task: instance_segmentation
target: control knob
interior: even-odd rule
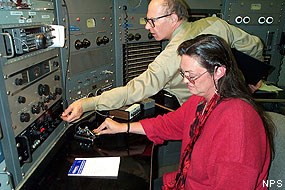
[[[129,34],[128,34],[127,38],[129,41],[133,41],[135,38],[135,36],[131,33]]]
[[[40,84],[38,87],[38,93],[40,96],[45,95],[46,96],[50,94],[50,87],[49,86],[45,84],[45,85]]]
[[[23,122],[29,122],[30,120],[30,114],[28,113],[21,113],[20,116],[20,121]]]
[[[19,78],[16,78],[15,81],[15,85],[18,86],[22,85],[23,83],[23,79]]]
[[[108,43],[109,43],[109,38],[107,36],[103,36],[103,43],[104,45]]]
[[[75,43],[75,49],[80,50],[78,49],[83,48],[83,44],[80,40],[76,40]]]
[[[59,62],[58,61],[54,61],[53,64],[54,67],[59,67]]]
[[[96,42],[96,43],[99,47],[101,44],[105,44],[104,45],[108,43],[109,42],[109,38],[106,36],[102,36],[104,37],[97,37]]]
[[[57,88],[59,87],[55,88],[55,93],[59,95],[61,95],[63,91],[62,88]]]
[[[84,39],[82,43],[83,47],[86,48],[90,46],[91,44],[91,43],[88,39]]]
[[[141,35],[138,33],[136,33],[134,37],[136,41],[140,40],[141,39]]]
[[[103,41],[102,37],[97,37],[96,42],[96,43],[99,47],[102,43],[103,45]]]
[[[21,103],[19,104],[24,103],[26,102],[26,98],[22,96],[19,96],[18,99],[18,103]]]
[[[33,105],[31,108],[31,112],[34,114],[39,114],[40,112],[40,106],[38,105]]]
[[[60,76],[59,75],[55,75],[54,78],[55,81],[59,81],[60,80]]]

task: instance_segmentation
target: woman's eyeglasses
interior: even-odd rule
[[[194,77],[191,77],[187,74],[185,74],[190,72],[188,71],[183,71],[181,68],[179,71],[180,75],[184,78],[185,77],[190,83],[195,84],[195,81],[201,77],[206,73],[209,71],[206,71],[199,75]]]
[[[172,13],[168,14],[161,16],[153,18],[146,18],[148,17],[144,18],[146,25],[148,22],[153,29],[155,26],[155,21],[157,21],[159,19],[172,15]]]

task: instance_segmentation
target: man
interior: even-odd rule
[[[263,59],[262,54],[263,45],[259,38],[251,35],[234,26],[230,25],[221,19],[215,17],[211,17],[199,20],[195,22],[187,22],[188,12],[187,4],[182,0],[151,0],[148,7],[146,22],[145,28],[150,31],[156,40],[170,40],[165,49],[159,54],[153,62],[149,64],[148,69],[139,76],[128,82],[127,86],[118,87],[103,93],[99,96],[81,99],[74,102],[62,113],[62,119],[69,122],[79,119],[83,112],[94,110],[107,110],[116,109],[142,100],[155,94],[163,89],[172,94],[177,98],[180,104],[186,101],[191,94],[184,85],[178,71],[180,62],[180,58],[176,51],[178,46],[184,41],[195,37],[201,34],[214,34],[219,36],[226,40],[232,47],[251,56],[261,60]]]

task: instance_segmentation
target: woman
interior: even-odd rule
[[[182,144],[179,171],[164,175],[163,180],[164,185],[162,189],[187,189],[202,190],[207,189],[211,190],[216,189],[263,189],[263,180],[266,180],[272,153],[273,153],[273,143],[272,139],[274,130],[272,122],[267,117],[263,111],[254,102],[249,91],[246,86],[243,76],[238,68],[229,46],[223,39],[214,35],[201,35],[193,39],[183,42],[178,49],[178,53],[181,57],[180,73],[189,90],[193,95],[176,111],[155,118],[142,120],[131,124],[118,123],[108,118],[93,132],[103,134],[119,133],[128,131],[132,133],[145,134],[152,141],[157,144],[161,144],[166,140],[182,140]]]

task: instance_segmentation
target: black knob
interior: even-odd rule
[[[54,67],[59,67],[59,62],[58,61],[54,61],[53,64]]]
[[[59,95],[61,95],[63,91],[62,88],[57,88],[59,87],[55,88],[55,93]]]
[[[50,90],[49,86],[45,84],[45,85],[40,84],[38,87],[38,93],[40,96],[45,95],[46,96],[50,94]]]
[[[22,96],[19,96],[18,99],[18,103],[21,103],[19,104],[24,103],[26,102],[26,98]]]
[[[55,75],[54,78],[55,81],[59,81],[60,80],[60,76],[59,75]]]
[[[127,38],[130,42],[131,41],[135,39],[135,37],[131,32],[130,34],[128,34]]]
[[[23,84],[23,79],[19,78],[16,78],[15,81],[15,85],[17,85],[18,86]]]
[[[33,105],[31,108],[31,112],[34,114],[39,114],[40,112],[40,106],[38,105]]]
[[[99,47],[102,43],[103,45],[103,38],[101,37],[97,37],[96,39],[96,43]]]
[[[91,44],[91,43],[88,39],[84,39],[82,43],[83,47],[86,48],[90,46]]]
[[[76,40],[75,43],[75,49],[80,50],[78,49],[83,48],[83,45],[81,41],[80,40]]]
[[[141,35],[138,33],[136,33],[134,37],[136,41],[140,40],[141,39]]]
[[[29,122],[30,120],[30,114],[28,113],[21,113],[20,116],[20,121],[23,122]]]
[[[103,39],[103,44],[105,44],[109,43],[109,38],[107,36],[103,36],[102,41]]]

